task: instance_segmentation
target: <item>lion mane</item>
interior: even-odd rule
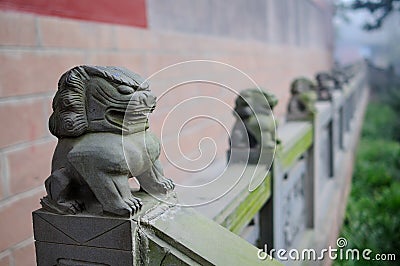
[[[86,97],[86,84],[94,77],[101,77],[108,81],[138,89],[148,89],[149,85],[138,75],[124,68],[120,67],[84,66],[78,66],[71,69],[62,75],[58,84],[58,89],[54,97],[52,105],[53,112],[49,120],[49,128],[51,133],[58,138],[67,137],[78,137],[88,132],[88,122],[85,105]]]

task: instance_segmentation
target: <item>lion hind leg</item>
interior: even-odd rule
[[[46,191],[48,195],[42,199],[41,198],[41,203],[44,208],[58,213],[69,213],[74,214],[81,211],[85,208],[82,203],[76,200],[67,199],[71,192],[72,180],[70,176],[65,168],[60,168],[52,173],[45,181],[45,185]]]
[[[114,175],[106,174],[102,172],[97,172],[95,176],[86,177],[85,180],[88,184],[95,196],[102,206],[104,212],[107,212],[122,216],[128,216],[132,214],[135,210],[131,208],[131,206],[126,203],[123,198],[120,191],[121,187],[117,179],[127,178],[126,175]]]
[[[123,157],[121,158],[120,154],[111,154],[109,150],[99,150],[95,152],[91,150],[85,150],[86,146],[75,146],[67,156],[69,161],[83,180],[87,183],[88,188],[92,191],[96,199],[102,205],[103,212],[106,212],[121,216],[130,216],[134,211],[123,199],[121,195],[120,190],[123,192],[122,187],[118,184],[123,181],[113,181],[125,178],[127,183],[127,177],[130,171],[124,171],[125,165],[125,161]],[[97,145],[96,148],[101,149]]]

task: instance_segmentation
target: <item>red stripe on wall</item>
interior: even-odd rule
[[[93,21],[112,23],[128,25],[140,27],[147,27],[146,9],[145,0],[0,0],[0,9],[5,10],[14,10],[39,14],[78,19]]]

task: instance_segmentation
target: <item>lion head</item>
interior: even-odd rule
[[[291,120],[293,119],[308,118],[310,114],[317,112],[315,108],[315,103],[318,97],[316,91],[317,87],[312,81],[304,77],[299,77],[294,80],[291,84],[291,97],[288,106],[288,119]]]
[[[316,89],[316,85],[310,80],[304,77],[299,77],[301,78],[296,78],[291,84],[290,89],[291,87],[291,94],[294,95],[300,94],[303,92],[309,91],[311,90],[315,91]]]
[[[250,89],[243,90],[237,98],[235,104],[235,112],[243,119],[247,118],[255,114],[253,113],[260,114],[270,114],[272,110],[276,105],[278,101],[275,95],[273,94],[257,88],[252,88]]]
[[[335,84],[334,79],[331,74],[330,74],[327,72],[320,72],[316,74],[316,79],[320,90],[326,90],[331,91],[335,88]]]
[[[277,105],[278,101],[275,95],[258,88],[252,88],[241,91],[236,100],[235,105],[234,114],[238,116],[232,132],[231,147],[246,147],[248,142],[250,148],[259,147],[261,144],[263,134],[265,140],[268,144],[266,145],[274,146],[274,137],[268,137],[273,134],[274,134],[275,126],[272,116],[272,109]]]
[[[124,68],[108,66],[107,67],[95,66],[79,66],[71,69],[62,75],[58,84],[58,89],[53,100],[53,112],[49,120],[49,127],[52,134],[58,137],[77,137],[89,132],[108,132],[119,133],[123,132],[129,134],[148,129],[148,121],[147,116],[155,109],[156,98],[149,89],[149,85],[138,75]]]

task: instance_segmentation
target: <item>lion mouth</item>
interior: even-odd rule
[[[129,118],[133,116],[134,117],[138,116],[139,115],[146,115],[150,113],[150,110],[146,111],[134,111],[127,113],[125,113],[125,118],[128,118],[129,121]]]
[[[107,110],[106,113],[105,117],[108,122],[113,125],[123,129],[123,130],[127,130],[130,125],[138,124],[136,123],[146,122],[148,118],[148,115],[152,112],[154,108],[145,108],[145,109],[133,111],[122,110],[112,109]]]

